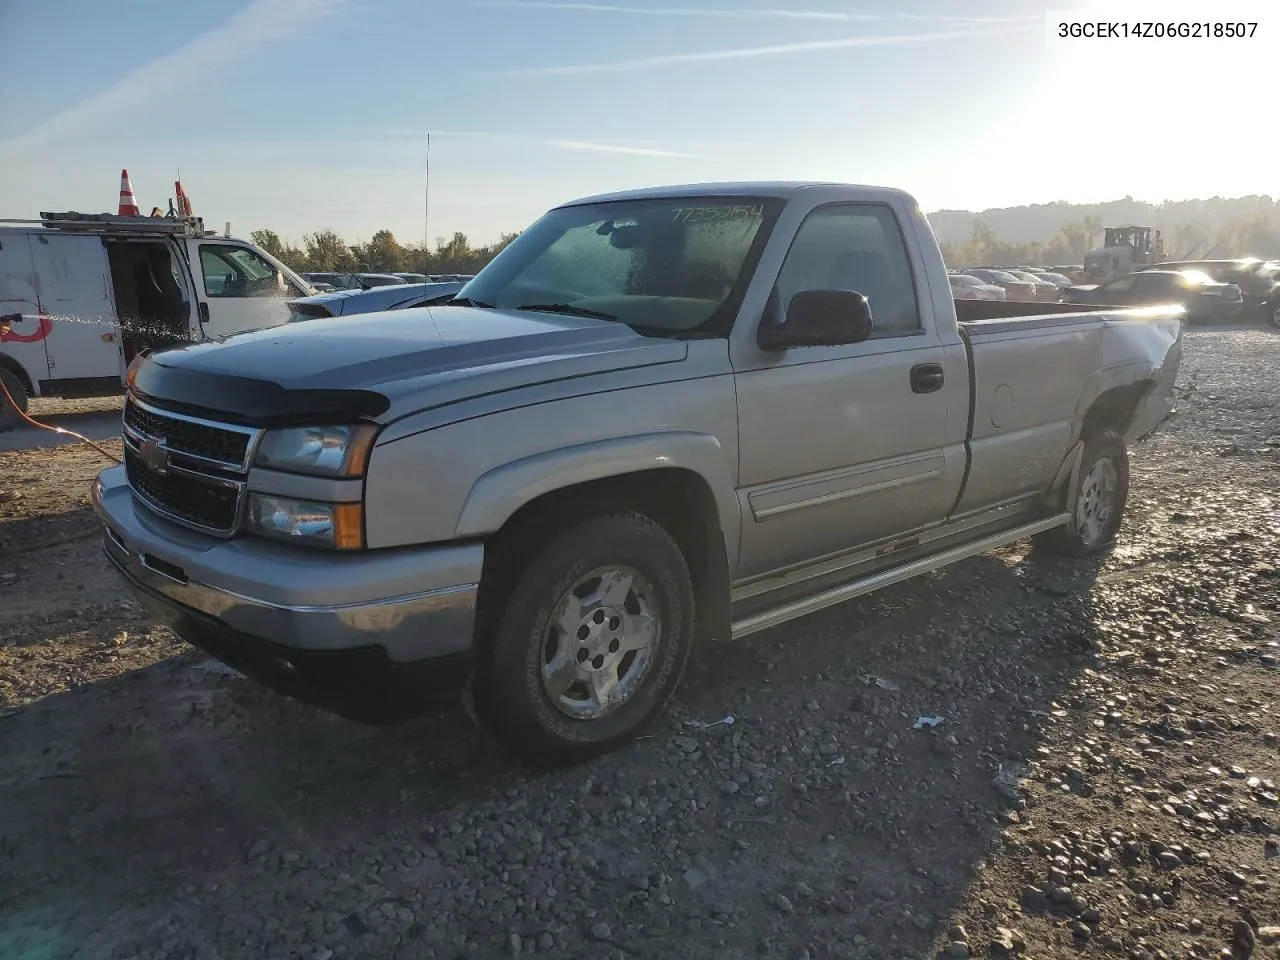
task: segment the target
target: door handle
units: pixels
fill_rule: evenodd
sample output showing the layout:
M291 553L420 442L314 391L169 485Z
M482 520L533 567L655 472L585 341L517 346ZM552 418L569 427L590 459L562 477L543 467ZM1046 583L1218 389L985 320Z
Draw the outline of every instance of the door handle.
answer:
M944 383L944 374L943 367L936 363L917 364L911 368L910 375L911 388L913 392L922 394L939 391Z

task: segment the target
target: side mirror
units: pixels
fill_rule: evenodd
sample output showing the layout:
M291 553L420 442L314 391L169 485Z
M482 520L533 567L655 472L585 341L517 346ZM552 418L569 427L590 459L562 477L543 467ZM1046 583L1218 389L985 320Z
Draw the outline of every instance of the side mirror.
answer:
M795 294L788 305L785 324L777 324L772 319L772 312L767 313L759 328L758 345L765 350L783 350L791 347L848 345L863 342L870 337L874 329L868 298L857 292L846 290L807 290Z

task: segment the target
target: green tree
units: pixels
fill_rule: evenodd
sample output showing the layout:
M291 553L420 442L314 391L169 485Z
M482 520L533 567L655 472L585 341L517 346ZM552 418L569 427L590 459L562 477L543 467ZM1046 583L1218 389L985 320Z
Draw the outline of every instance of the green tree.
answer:
M389 273L399 272L404 269L405 251L394 237L391 231L383 229L376 232L364 249L363 260L369 271Z
M358 265L350 249L336 232L326 229L303 237L306 266L309 271L328 272L354 270Z
M306 270L306 255L297 248L284 243L275 231L268 229L261 229L252 232L249 237L254 244L292 269L297 271Z
M261 229L251 232L250 238L253 243L276 258L283 259L284 245L280 237L275 231L268 229Z

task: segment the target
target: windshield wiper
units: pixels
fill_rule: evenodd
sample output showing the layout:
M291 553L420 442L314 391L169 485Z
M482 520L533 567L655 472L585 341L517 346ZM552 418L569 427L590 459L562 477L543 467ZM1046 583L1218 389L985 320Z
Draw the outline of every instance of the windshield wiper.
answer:
M614 321L619 320L616 316L603 312L564 303L550 303L548 304L525 304L514 308L523 311L535 311L587 318Z
M496 308L494 304L483 302L467 297L456 297L447 302L448 304L457 305L461 305L479 308L492 309Z

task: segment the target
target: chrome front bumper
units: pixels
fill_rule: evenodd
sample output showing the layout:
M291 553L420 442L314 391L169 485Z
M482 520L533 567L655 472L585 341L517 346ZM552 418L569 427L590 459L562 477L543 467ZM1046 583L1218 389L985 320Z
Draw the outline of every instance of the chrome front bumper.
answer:
M253 537L219 540L168 523L135 502L121 466L105 470L93 484L92 503L105 528L103 551L151 611L172 623L190 612L239 636L310 654L378 648L392 664L407 664L467 654L472 646L477 591L483 562L483 546L475 543L348 554L289 546Z

